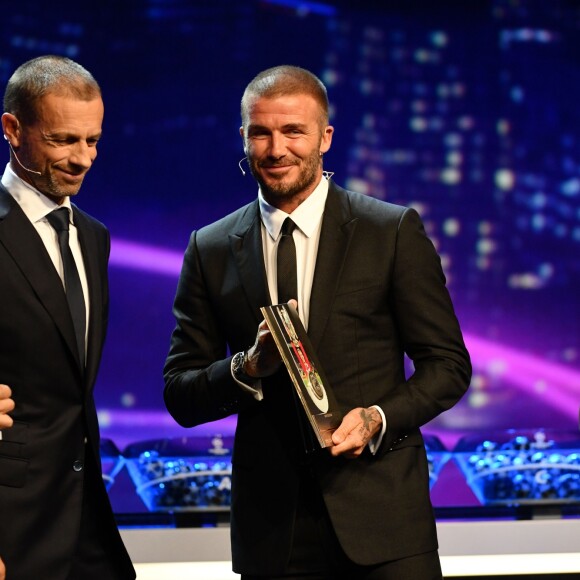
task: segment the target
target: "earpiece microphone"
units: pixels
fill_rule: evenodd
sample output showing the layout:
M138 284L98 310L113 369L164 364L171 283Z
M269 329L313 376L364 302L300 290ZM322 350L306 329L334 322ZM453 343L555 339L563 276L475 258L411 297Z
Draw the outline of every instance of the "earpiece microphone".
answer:
M248 158L246 157L245 157L240 160L238 166L239 164L240 171L241 171L243 176L247 175L246 174L246 173L242 167L242 162ZM244 148L244 152L246 152L245 150Z
M6 135L4 135L4 137L8 142L11 151L19 165L26 171L33 174L42 175L42 173L38 171L32 170L26 167L21 163L16 154L11 144Z

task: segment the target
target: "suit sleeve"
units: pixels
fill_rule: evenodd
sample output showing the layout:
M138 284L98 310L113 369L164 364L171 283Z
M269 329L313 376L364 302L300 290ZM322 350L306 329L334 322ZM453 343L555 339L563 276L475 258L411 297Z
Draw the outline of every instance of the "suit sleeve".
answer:
M165 388L164 398L167 409L179 424L188 427L220 419L238 412L244 406L254 402L251 394L245 393L231 376L231 357L227 352L226 340L216 313L216 304L212 302L208 291L199 253L197 233L193 231L185 254L173 308L176 325L172 334L170 348L164 369Z
M390 390L384 400L380 404L386 415L388 428L384 444L387 449L403 434L423 425L454 405L467 390L471 376L471 363L445 282L445 278L437 252L425 232L418 214L413 210L406 210L400 220L397 235L390 296L391 304L403 349L413 362L414 371L407 381Z

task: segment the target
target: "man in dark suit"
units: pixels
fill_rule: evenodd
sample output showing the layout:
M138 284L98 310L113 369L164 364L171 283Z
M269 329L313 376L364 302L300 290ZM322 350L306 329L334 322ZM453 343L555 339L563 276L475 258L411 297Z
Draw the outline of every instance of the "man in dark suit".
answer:
M263 71L248 85L243 96L241 136L251 172L259 184L258 199L217 222L192 233L185 257L174 305L176 324L164 372L166 406L178 422L187 427L238 413L233 459L231 525L233 568L245 578L361 578L391 580L429 580L441 577L435 523L429 496L427 460L419 427L455 404L467 389L472 368L445 284L440 261L415 211L340 189L322 169L322 157L330 148L334 129L328 123L328 104L325 87L314 75L298 67L283 66ZM334 446L306 454L290 380L258 308L278 301L282 279L277 280L276 253L284 234L293 237L297 266L296 295L298 312L345 417L333 436ZM414 374L405 379L403 353L414 361ZM290 217L296 225L293 231L282 224Z
M0 517L0 553L9 580L122 580L135 578L133 567L119 535L101 475L99 433L93 391L107 325L108 309L107 266L110 244L107 228L72 204L69 197L76 195L96 156L104 111L100 88L90 73L70 59L47 55L24 63L10 78L4 96L3 132L11 153L0 187L0 381Z

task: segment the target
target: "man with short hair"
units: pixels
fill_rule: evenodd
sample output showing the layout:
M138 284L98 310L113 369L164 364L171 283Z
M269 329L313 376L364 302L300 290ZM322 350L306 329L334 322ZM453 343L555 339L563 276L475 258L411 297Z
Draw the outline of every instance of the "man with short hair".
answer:
M70 197L76 195L97 154L104 111L100 87L90 73L72 60L57 56L42 56L22 64L9 79L4 96L3 134L11 154L0 184L0 410L0 553L8 580L130 580L136 576L120 536L102 479L99 451L99 430L93 392L108 320L108 293L107 270L110 241L106 227L71 203Z
M242 100L240 132L251 172L259 185L258 199L213 224L191 233L174 304L176 323L165 368L165 403L180 425L192 426L238 413L233 456L231 523L233 567L245 580L271 578L428 580L441 579L435 523L429 496L428 467L420 427L456 403L468 387L472 370L438 257L415 211L341 189L323 169L322 157L330 148L335 129L328 123L328 102L324 85L312 73L294 66L278 66L260 73L246 88ZM329 448L306 453L291 382L259 308L279 301L285 279L278 275L277 255L281 239L289 235L294 243L296 279L290 303L296 307L344 416ZM414 361L414 374L405 378L404 353Z

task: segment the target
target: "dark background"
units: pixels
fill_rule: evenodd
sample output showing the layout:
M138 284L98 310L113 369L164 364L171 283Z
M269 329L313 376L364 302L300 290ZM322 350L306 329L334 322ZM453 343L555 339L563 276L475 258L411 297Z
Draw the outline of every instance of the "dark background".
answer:
M543 428L577 429L580 398L580 371L578 299L580 232L580 6L577 1L349 2L132 0L66 3L29 1L13 2L0 21L0 80L3 86L17 65L40 54L68 55L91 71L104 89L105 123L98 159L75 202L108 225L112 235L110 328L97 390L103 435L116 441L121 448L130 442L186 433L167 416L162 402L162 369L173 324L171 309L181 260L190 232L253 200L258 190L253 178L240 174L239 100L248 81L266 67L284 63L307 67L328 85L335 136L324 164L339 185L418 209L440 253L475 369L470 391L455 408L426 427L451 446L461 435L475 430ZM202 428L206 431L232 432L236 418Z

